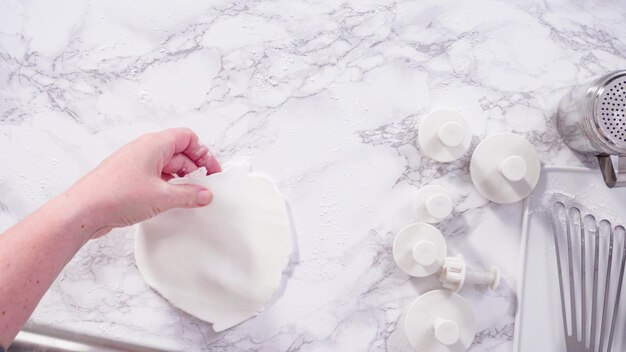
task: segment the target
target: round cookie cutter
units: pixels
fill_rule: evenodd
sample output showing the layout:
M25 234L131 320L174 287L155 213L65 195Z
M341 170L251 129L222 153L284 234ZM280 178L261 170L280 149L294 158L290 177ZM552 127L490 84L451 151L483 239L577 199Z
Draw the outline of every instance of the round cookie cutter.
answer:
M445 239L440 231L430 224L422 223L414 223L403 228L397 235L394 241L392 250L394 259L399 268L410 276L417 277L424 277L432 275L438 272L441 268L446 256L447 251L447 247Z
M473 341L476 331L476 321L475 316L468 302L458 294L447 290L433 290L419 297L409 305L403 319L403 328L410 345L418 352L459 352L466 351Z
M512 133L500 133L488 137L479 144L472 155L470 166L470 172L473 184L479 192L487 199L496 203L505 204L513 203L523 199L530 195L538 183L541 167L539 157L533 145L523 137Z
M472 140L471 127L465 117L457 112L450 110L437 110L424 117L419 127L418 134L418 143L423 153L427 156L436 161L443 162L450 162L456 160L466 152L469 148Z
M423 187L418 193L415 200L416 208L416 220L420 222L433 223L439 222L446 218L452 213L453 207L452 199L446 189L440 186L432 185Z

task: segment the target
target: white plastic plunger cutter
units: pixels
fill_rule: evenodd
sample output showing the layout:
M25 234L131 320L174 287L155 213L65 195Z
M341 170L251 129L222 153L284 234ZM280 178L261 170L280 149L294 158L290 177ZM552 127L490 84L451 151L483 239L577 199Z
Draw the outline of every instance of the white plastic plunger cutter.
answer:
M482 271L467 267L462 254L455 257L446 257L444 261L440 277L440 280L445 288L459 292L465 284L487 286L494 290L499 286L500 280L500 273L498 268L494 267L489 271Z
M470 170L472 181L477 190L486 198L494 202L504 204L512 203L526 198L535 188L539 179L541 168L539 157L533 145L521 136L510 133L500 133L487 138L478 145L473 153L470 165Z
M468 303L459 295L453 292L444 290L434 290L419 297L407 308L401 325L410 344L417 352L458 352L465 351L471 344L474 338L476 330L476 323L474 314Z
M450 162L455 160L464 154L469 148L472 140L471 127L463 115L451 110L437 110L424 117L419 127L418 134L418 142L423 153L434 160L441 162Z
M438 136L441 143L448 147L456 147L462 144L465 137L465 132L462 125L458 122L451 121L444 124L439 128L438 132Z
M395 261L399 268L409 275L415 277L424 277L432 275L436 273L440 270L446 255L447 249L445 240L441 232L431 225L424 223L417 223L406 226L398 233L393 244L393 256Z
M416 210L416 220L420 222L433 223L439 222L448 217L453 212L453 205L452 200L446 189L440 186L430 185L422 188L417 194L415 202Z
M528 167L526 161L521 156L513 155L500 162L499 166L499 170L504 177L508 180L512 182L517 182L523 180L526 175L528 171Z
M413 260L419 264L423 266L431 266L437 262L437 254L438 249L436 244L430 241L420 241L413 246L412 251Z
M442 318L437 318L433 323L435 337L441 344L449 346L454 344L459 341L460 335L460 330L458 325L455 321L451 320L447 320Z

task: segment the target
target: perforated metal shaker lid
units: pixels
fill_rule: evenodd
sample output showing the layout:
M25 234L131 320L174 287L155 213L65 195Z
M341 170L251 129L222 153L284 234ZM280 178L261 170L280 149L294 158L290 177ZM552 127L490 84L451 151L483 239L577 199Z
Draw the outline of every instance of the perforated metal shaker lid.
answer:
M594 101L593 106L593 119L600 136L603 140L622 153L626 153L626 71L618 71L600 80L595 87Z

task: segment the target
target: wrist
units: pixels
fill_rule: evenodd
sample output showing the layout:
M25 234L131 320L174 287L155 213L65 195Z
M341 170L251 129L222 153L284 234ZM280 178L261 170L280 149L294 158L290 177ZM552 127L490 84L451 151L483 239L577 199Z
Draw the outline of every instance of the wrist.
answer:
M101 215L98 214L94 205L85 200L90 198L81 195L72 188L53 199L44 206L44 210L56 219L61 227L66 229L68 236L75 237L77 244L81 246L87 242L93 235L104 227L101 220Z

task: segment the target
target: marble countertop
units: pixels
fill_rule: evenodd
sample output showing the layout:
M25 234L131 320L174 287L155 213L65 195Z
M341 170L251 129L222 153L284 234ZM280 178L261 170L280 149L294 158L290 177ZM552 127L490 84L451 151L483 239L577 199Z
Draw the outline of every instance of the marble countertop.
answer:
M556 131L554 114L559 100L571 86L608 71L626 68L626 6L618 0L593 2L556 0L478 1L175 1L9 1L0 4L0 229L4 229L71 184L119 146L141 133L173 126L190 126L211 146L222 161L249 160L254 169L272 176L289 202L297 235L297 250L289 268L285 288L262 315L224 333L213 333L210 326L173 308L145 285L135 266L132 235L124 228L89 244L68 265L31 318L36 322L111 337L190 351L407 351L396 324L404 308L419 294L438 286L436 280L412 280L395 266L390 251L395 232L413 220L409 208L418 188L428 184L444 185L452 192L455 204L454 216L439 225L453 253L461 253L478 267L500 266L504 283L495 291L467 287L462 293L477 313L478 332L470 351L512 351L522 204L496 205L483 199L471 185L468 172L469 153L453 163L441 164L421 156L416 141L416 125L427 112L441 107L461 111L471 120L474 147L485 135L508 130L527 137L537 148L544 165L590 165L565 147Z

